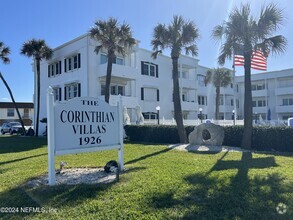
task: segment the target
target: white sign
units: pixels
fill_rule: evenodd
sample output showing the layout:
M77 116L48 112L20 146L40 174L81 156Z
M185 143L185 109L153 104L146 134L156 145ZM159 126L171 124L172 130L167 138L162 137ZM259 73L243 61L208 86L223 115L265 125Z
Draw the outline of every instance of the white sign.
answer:
M48 88L47 104L48 128L48 140L49 182L50 186L55 184L55 155L60 155L114 149L118 149L118 161L120 169L123 170L123 131L121 99L117 104L117 106L111 106L103 100L90 97L80 97L72 99L66 102L60 103L54 102L54 97L52 88Z

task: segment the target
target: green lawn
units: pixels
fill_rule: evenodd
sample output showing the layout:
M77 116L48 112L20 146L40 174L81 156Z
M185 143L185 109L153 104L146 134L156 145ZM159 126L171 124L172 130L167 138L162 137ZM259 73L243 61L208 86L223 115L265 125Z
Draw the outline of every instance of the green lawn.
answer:
M68 186L64 185L51 187L43 186L33 190L22 185L27 181L47 172L47 152L46 139L11 136L0 136L0 207L12 207L20 209L18 213L0 213L0 219L73 219L212 219L293 219L293 154L245 153L235 153L234 152L210 154L183 152L169 149L162 145L153 145L129 143L125 145L125 166L127 170L120 178L120 182L108 184ZM56 164L60 161L68 161L68 167L83 167L102 166L111 159L117 159L117 151L106 151L102 152L78 154L57 157ZM281 215L275 210L280 202L288 206L285 214ZM50 213L40 213L28 211L27 207L42 208ZM24 208L22 214L20 208Z

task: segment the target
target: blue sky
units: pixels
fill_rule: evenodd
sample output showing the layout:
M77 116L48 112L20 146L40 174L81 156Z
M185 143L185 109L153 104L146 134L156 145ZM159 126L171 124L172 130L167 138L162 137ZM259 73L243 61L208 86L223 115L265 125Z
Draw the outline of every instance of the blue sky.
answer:
M20 49L23 43L31 38L44 39L52 49L87 32L97 19L107 19L111 16L117 18L121 22L126 21L132 28L134 37L141 41L140 47L147 49L151 49L150 42L152 37L153 29L158 23L169 23L174 15L182 15L187 19L193 20L198 26L200 33L200 38L198 41L200 65L211 67L218 67L216 62L219 47L211 37L211 30L217 25L227 18L228 13L234 6L238 6L242 3L250 2L253 13L257 16L263 4L273 2L278 4L280 9L284 9L284 13L286 20L284 26L275 34L283 34L288 40L288 48L284 55L269 57L268 62L268 71L280 70L284 69L293 68L292 55L293 57L293 15L289 15L293 8L293 1L289 0L278 0L272 1L258 0L245 1L247 0L199 0L47 0L43 1L37 0L2 0L1 3L0 40L10 47L11 51L10 58L12 62L8 65L0 64L0 69L11 88L14 94L16 101L32 101L33 91L33 76L31 64L32 60L20 54ZM9 101L10 98L2 82L0 82L0 101ZM243 67L237 67L236 70L239 76L243 73ZM231 68L231 61L224 66Z

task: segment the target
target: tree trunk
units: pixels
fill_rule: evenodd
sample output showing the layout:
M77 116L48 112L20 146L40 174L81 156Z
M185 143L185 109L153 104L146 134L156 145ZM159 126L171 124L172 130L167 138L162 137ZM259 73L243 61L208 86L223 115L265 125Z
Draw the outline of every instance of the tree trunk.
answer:
M112 66L114 57L115 57L113 52L112 51L108 51L108 55L107 70L106 78L105 93L105 102L109 103L110 95L111 76L112 72Z
M183 123L182 111L181 104L179 87L178 68L178 57L172 57L173 71L173 96L174 108L174 112L175 120L177 125L178 133L180 139L180 143L187 143L187 137L185 129Z
M0 77L7 89L10 95L10 96L15 108L19 119L23 130L23 135L25 135L25 129L23 121L18 109L18 108L15 101L11 90L9 86L3 76L1 72L0 73Z
M220 98L220 88L218 85L216 88L216 103L215 116L216 120L219 120L219 112Z
M36 96L37 96L36 116L36 120L35 124L36 124L35 132L35 136L38 137L39 125L39 121L40 105L40 60L38 59L36 59L37 76L36 79L37 77L37 92Z
M241 145L242 148L247 149L251 149L252 139L252 131L253 127L252 125L253 119L252 100L251 81L251 53L245 53L244 56L245 62L244 66L245 72L244 86L245 84L244 111L244 131L242 140Z

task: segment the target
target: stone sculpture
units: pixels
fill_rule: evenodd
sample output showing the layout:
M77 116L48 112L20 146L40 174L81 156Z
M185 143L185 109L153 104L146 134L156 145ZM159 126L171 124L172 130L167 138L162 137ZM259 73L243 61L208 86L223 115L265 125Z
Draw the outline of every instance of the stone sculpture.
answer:
M141 125L144 124L144 118L141 111L141 107L139 106L137 106L136 109L136 119L137 117L136 122L137 125Z
M125 125L129 125L130 123L130 118L128 114L126 106L124 106L123 109L123 124Z
M195 145L205 145L216 146L220 146L223 144L224 138L224 130L222 126L216 125L212 123L207 123L209 124L204 123L197 126L195 127L193 131L189 134L188 139L189 139L189 143Z

